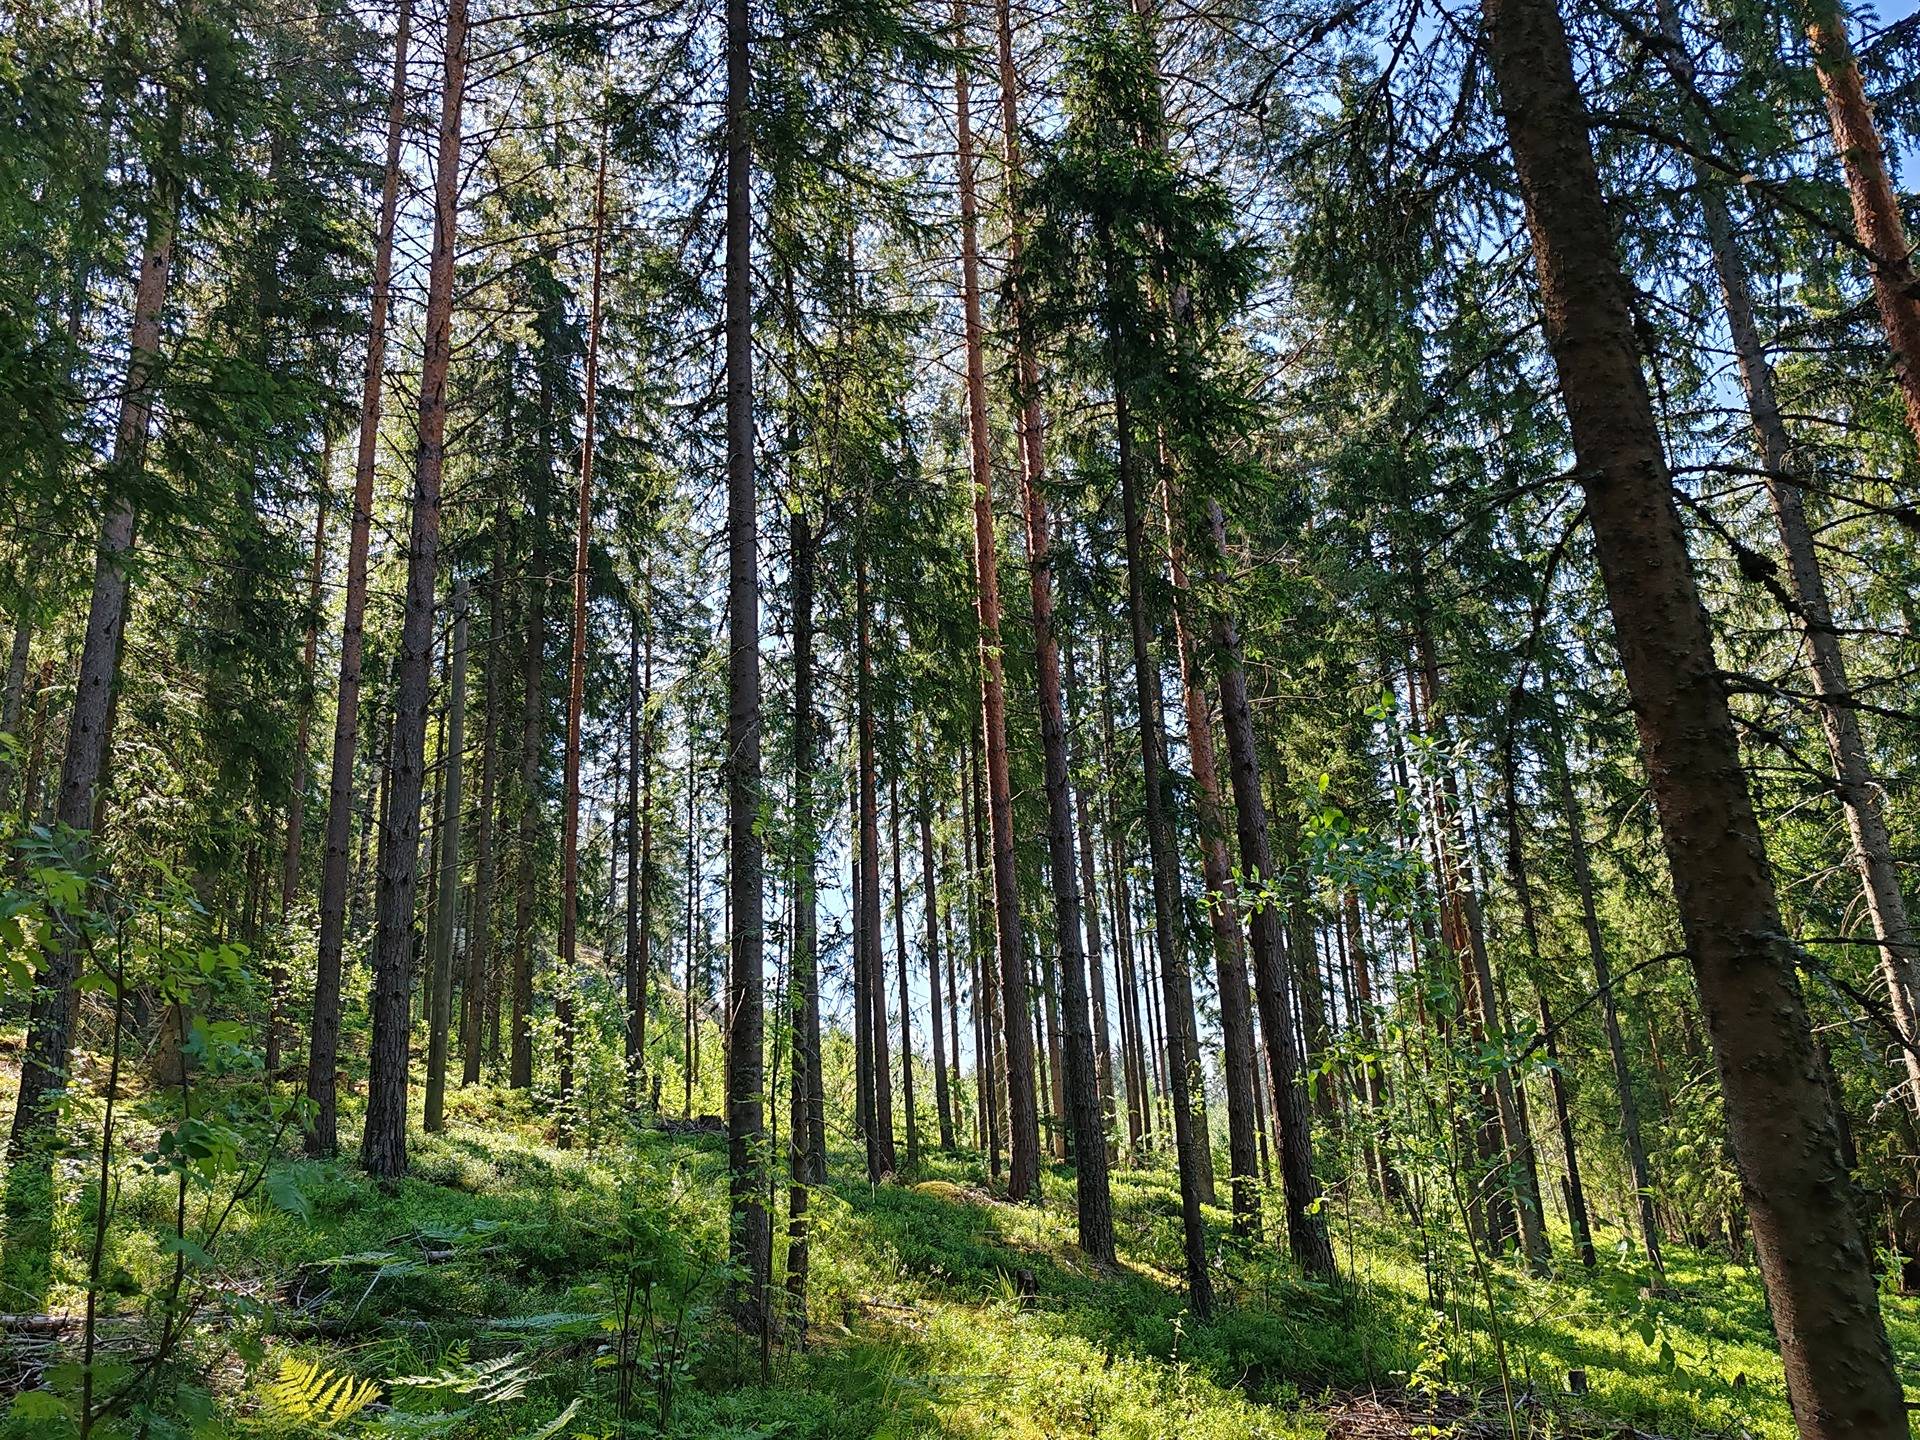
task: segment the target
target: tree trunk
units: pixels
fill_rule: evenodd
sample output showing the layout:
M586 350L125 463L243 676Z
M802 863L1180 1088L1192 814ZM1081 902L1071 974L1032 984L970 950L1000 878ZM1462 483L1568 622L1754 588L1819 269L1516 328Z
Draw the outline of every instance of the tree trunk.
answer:
M771 1246L769 1219L763 1199L763 850L758 821L762 793L758 535L755 472L752 354L752 174L750 84L751 13L748 0L727 0L725 290L729 620L727 757L730 924L729 996L726 1016L730 1190L729 1256L747 1275L741 1310L764 1331Z
M789 1196L787 1286L796 1334L805 1338L810 1239L807 1213L811 1187L824 1181L823 1155L815 1149L814 1083L820 1063L818 946L816 892L816 836L813 793L814 739L813 663L815 540L805 506L793 504L790 520L790 577L794 682L792 733L794 760L792 802L793 853L791 857L793 896L792 957L789 977L791 1077L789 1117Z
M1594 976L1620 1111L1621 1131L1634 1187L1645 1248L1657 1277L1665 1275L1650 1167L1642 1137L1638 1106L1619 1016L1618 1001L1608 951L1598 918L1590 860L1585 837L1585 819L1558 735L1554 736L1553 764L1563 820L1567 828L1569 860L1581 906L1583 931Z
M869 1180L876 1183L898 1169L893 1122L891 1071L881 906L875 732L872 686L872 601L866 550L865 505L862 501L856 565L856 636L858 752L858 826L861 884L858 915L861 929L865 1008L860 1018L867 1034L870 1104L867 1144Z
M657 734L653 695L653 626L636 614L633 623L643 626L642 655L631 740L638 744L638 758L630 784L628 803L638 830L637 854L629 848L627 882L629 888L627 942L628 1023L626 1039L629 1109L637 1109L646 1089L646 1027L652 982L653 900L657 883L653 815ZM652 603L651 564L647 571L646 603Z
M432 985L423 1128L430 1134L444 1130L444 1101L451 1020L454 935L457 923L460 862L459 854L468 637L468 591L464 580L457 584L453 600L452 671L446 701L447 724L442 763L440 838L437 846L438 900L432 951Z
M178 226L179 185L170 168L178 156L182 119L177 99L168 106L164 155L152 176L129 338L126 375L109 466L111 496L99 526L92 587L74 701L71 709L56 814L58 822L85 837L94 831L96 796L108 758L113 708L131 590L127 558L133 547L136 522L135 497L144 468L155 405L153 386ZM48 1093L64 1086L77 1009L80 953L61 944L51 947L34 985L10 1144L15 1152L41 1127Z
M342 956L347 919L354 767L358 736L373 490L381 413L401 151L405 136L408 57L413 0L400 0L396 22L394 63L387 120L385 164L374 251L367 351L356 457L353 507L350 528L328 806L319 899L315 986L308 1055L306 1092L314 1111L305 1147L310 1156L331 1157L337 1150L337 1076Z
M1218 602L1211 607L1210 638L1216 661L1242 872L1261 889L1263 899L1250 916L1254 978L1269 1067L1268 1080L1280 1126L1280 1158L1290 1253L1306 1273L1323 1279L1334 1275L1334 1263L1313 1168L1312 1129L1286 980L1286 962L1270 828L1245 675L1243 645L1233 615ZM1228 550L1224 514L1210 497L1207 506L1212 565L1224 572Z
M266 1076L277 1079L282 1063L282 1011L286 1001L287 979L285 959L291 910L298 893L303 843L306 790L310 775L309 751L324 569L327 515L331 497L332 440L330 436L323 442L307 596L308 617L303 645L301 693L298 701L292 771L289 786L286 835L282 857L278 934L274 944L274 960L269 973L269 1008L264 1063Z
M555 1114L557 1146L570 1149L575 1118L575 993L577 970L582 727L588 646L588 596L593 523L593 483L601 298L603 284L607 145L603 127L596 170L592 262L587 330L583 431L572 578L571 641L567 716L563 761L561 903L555 1005L558 1057L558 1093Z
M1564 29L1551 0L1482 0L1488 46L1532 234L1549 344L1559 373L1583 489L1692 962L1716 1051L1731 1135L1797 1424L1804 1437L1904 1437L1908 1422L1879 1310L1871 1260L1839 1149L1831 1100L1821 1084L1794 949L1785 934L1704 612L1696 589L1632 325L1628 284L1619 266Z
M1096 1083L1099 1095L1102 1135L1109 1135L1115 1119L1115 1097L1111 1072L1111 1038L1090 811L1085 784L1074 787L1079 862L1079 894L1085 923L1086 961L1089 980ZM1064 653L1067 688L1075 709L1079 711L1080 684L1072 650ZM1084 772L1084 757L1071 741L1071 735L1079 734L1085 715L1076 715L1074 729L1070 732L1069 759L1079 761ZM1115 1147L1108 1143L1109 1163Z
M1005 1021L1001 1029L1007 1085L1010 1164L1008 1195L1014 1201L1039 1200L1039 1130L1017 877L1008 753L996 534L994 521L977 235L978 223L970 106L970 79L965 59L956 67L955 96L958 137L957 165L962 237L962 267L975 573L993 887L993 909L1000 972L999 999ZM964 42L966 27L964 0L955 0L954 40Z
M1899 199L1890 177L1884 147L1849 40L1844 16L1836 0L1806 0L1807 32L1836 147L1845 171L1858 240L1873 257L1870 267L1876 301L1890 348L1910 430L1920 446L1920 279L1905 232Z
M936 1107L940 1148L950 1154L955 1147L945 1043L947 1030L943 1025L938 887L931 824L932 808L929 783L930 761L923 753L921 759L918 813L921 853L925 945L928 974Z
M907 1140L907 1165L910 1173L919 1173L919 1142L913 1081L913 1054L906 936L904 922L904 891L902 876L897 773L889 771L890 815L889 841L893 886L892 907L894 925L897 980L900 1002L902 1094Z
M481 1077L484 1019L487 1014L491 971L492 912L495 880L494 814L499 767L498 728L500 636L505 622L502 595L506 565L506 503L503 491L494 514L494 543L488 585L488 608L481 750L481 781L475 840L475 884L472 896L472 918L467 939L461 1032L463 1058L461 1086L477 1084Z
M439 543L448 370L451 357L454 264L457 235L467 32L467 0L448 0L442 104L437 147L434 228L424 329L425 343L419 392L418 446L402 630L394 668L395 717L387 831L379 858L368 1102L361 1151L362 1164L379 1179L394 1180L406 1170L408 1063L408 977L412 952L426 730Z
M1148 566L1130 410L1129 382L1115 354L1113 367L1115 419L1127 569L1127 605L1138 712L1145 813L1153 881L1154 934L1167 1016L1167 1070L1180 1182L1188 1301L1196 1316L1204 1319L1212 1313L1213 1296L1202 1204L1207 1186L1196 1130L1204 1121L1193 1094L1199 1071L1199 1056L1189 1050L1179 1017L1193 1014L1193 999L1181 927L1179 862L1170 815L1171 799L1160 717L1160 676L1151 648L1145 589ZM1108 303L1119 303L1110 272Z
M1776 391L1774 372L1760 337L1747 270L1739 251L1724 189L1704 165L1695 165L1695 184L1751 419L1759 447L1793 597L1806 636L1809 672L1866 902L1880 946L1880 966L1891 1010L1903 1036L1920 1036L1920 948L1901 891L1877 784L1863 738L1836 625ZM1836 10L1824 13L1819 31L1839 47L1821 64L1834 63L1833 77L1821 69L1837 140L1847 116L1847 132L1866 147L1856 156L1842 141L1862 240L1882 254L1908 254L1873 122L1860 93L1860 77L1848 50L1844 22ZM1920 299L1902 295L1876 270L1876 287L1890 336L1904 316L1915 349L1897 353L1911 417L1920 416ZM1670 45L1669 62L1684 89L1693 89L1693 71L1671 0L1659 0L1659 20ZM1910 1044L1899 1047L1911 1105L1920 1106L1920 1053ZM1904 284L1917 284L1908 262ZM1870 217L1879 240L1868 239ZM1898 251L1878 249L1890 240Z
M1162 466L1162 495L1174 600L1173 621L1183 694L1186 729L1203 874L1209 895L1207 910L1213 943L1224 1050L1224 1077L1229 1123L1230 1183L1235 1232L1246 1237L1260 1233L1257 1118L1254 1107L1252 1018L1245 956L1241 945L1236 888L1227 849L1211 717L1190 622L1191 591L1175 508L1178 500L1169 466Z

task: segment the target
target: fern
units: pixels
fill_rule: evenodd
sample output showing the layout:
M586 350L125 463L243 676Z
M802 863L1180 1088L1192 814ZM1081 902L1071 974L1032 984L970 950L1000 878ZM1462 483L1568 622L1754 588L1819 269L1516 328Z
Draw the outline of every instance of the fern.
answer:
M281 1359L280 1374L261 1392L261 1417L288 1428L325 1434L338 1430L366 1409L378 1397L378 1386L373 1382L329 1370L317 1362L289 1355Z

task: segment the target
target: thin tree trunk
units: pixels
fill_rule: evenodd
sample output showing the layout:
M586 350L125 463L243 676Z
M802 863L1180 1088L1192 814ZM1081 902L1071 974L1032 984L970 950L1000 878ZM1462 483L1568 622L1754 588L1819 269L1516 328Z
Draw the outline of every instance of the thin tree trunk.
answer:
M337 1150L337 1079L342 957L346 929L354 766L358 737L373 488L381 412L401 150L404 138L412 0L400 0L396 22L394 62L387 120L385 164L374 251L367 351L356 457L353 509L350 527L328 805L319 900L315 987L308 1054L306 1092L313 1109L305 1147L311 1156L332 1156Z
M1007 1081L1007 1130L1011 1162L1007 1193L1013 1201L1039 1200L1039 1131L1017 878L1008 751L996 534L994 522L977 232L978 224L968 67L963 59L956 69L955 88L960 203L975 576L993 886L992 897L1000 976L998 997L1005 1021L1000 1030ZM965 0L955 0L954 39L963 43L967 30Z
M1216 662L1242 871L1264 894L1250 918L1255 987L1269 1067L1268 1081L1280 1127L1279 1148L1290 1252L1306 1273L1324 1278L1334 1274L1334 1261L1313 1169L1312 1127L1286 982L1285 955L1270 827L1245 675L1243 646L1233 614L1217 602L1212 608L1210 638ZM1224 514L1210 497L1207 506L1212 566L1224 569L1228 552Z
M877 1182L898 1170L893 1123L891 1069L880 891L879 833L872 672L872 599L866 551L865 506L862 502L856 563L856 636L858 752L858 825L861 881L859 914L866 1009L860 1019L866 1030L870 1079L870 1106L867 1145L869 1181Z
M1116 353L1113 364L1115 423L1125 539L1128 614L1139 723L1145 813L1153 881L1153 924L1167 1018L1167 1070L1180 1182L1188 1302L1197 1317L1209 1317L1214 1303L1202 1203L1208 1187L1195 1128L1205 1122L1192 1094L1198 1080L1199 1056L1189 1051L1179 1016L1192 1016L1193 999L1183 940L1179 932L1180 894L1179 863L1169 812L1171 801L1160 718L1160 675L1152 653L1145 589L1148 564L1131 421L1129 387ZM1109 273L1109 304L1118 304Z
M657 881L653 816L657 733L653 694L653 627L650 619L643 622L637 613L633 622L644 629L633 739L638 745L637 781L631 781L628 801L638 827L637 856L629 849L627 882L629 887L627 946L628 1019L627 1064L630 1109L636 1109L646 1091L646 1027L653 976L653 899ZM651 566L649 562L645 600L652 603Z
M419 409L417 458L403 623L394 671L395 714L388 830L381 847L376 922L368 1101L361 1150L362 1165L381 1179L395 1179L406 1170L408 1063L408 979L413 943L413 914L419 875L418 847L439 540L448 370L451 357L454 262L457 236L467 32L467 0L449 0L436 169L434 233L429 275Z
M472 918L467 939L462 1021L462 1086L478 1084L482 1073L483 1033L491 976L492 911L495 881L494 815L499 766L498 727L500 636L505 622L502 595L506 565L506 503L504 490L495 507L494 542L488 585L488 603L481 753L481 780L475 839L475 884L472 896Z
M730 1189L729 1256L747 1275L740 1313L764 1331L771 1250L769 1217L763 1198L763 850L758 818L762 794L758 536L755 473L752 353L752 177L750 76L751 14L749 0L727 0L725 289L729 619L727 754L730 941L726 1028Z
M923 912L929 991L936 1108L940 1149L951 1154L955 1147L942 1010L941 959L937 876L931 826L931 797L929 791L930 759L921 755L918 815L921 849Z
M792 957L789 976L791 1077L789 1120L789 1191L787 1285L795 1331L804 1340L807 1322L807 1290L810 1254L808 1208L811 1186L824 1181L823 1156L814 1149L813 1083L820 1063L818 949L816 895L816 837L812 775L815 761L813 677L814 592L816 553L810 518L804 505L793 504L790 519L790 578L793 636L794 691L792 725L794 764L791 808L793 843L791 881L793 888Z
M571 644L566 732L563 763L561 906L555 1000L558 1059L558 1093L555 1113L557 1145L570 1148L575 1117L575 992L577 965L582 730L588 643L588 593L593 524L593 480L601 301L603 283L607 144L603 126L596 172L593 241L584 392L584 418L572 578Z
M1074 786L1075 813L1079 869L1079 893L1085 925L1086 962L1090 985L1092 1036L1102 1135L1109 1135L1115 1119L1115 1100L1111 1067L1111 1043L1097 883L1087 785ZM1080 709L1080 681L1070 648L1064 654L1066 681L1075 711ZM1084 722L1084 715L1075 715L1069 743L1069 759L1079 761L1084 772L1084 758L1072 741ZM1112 1158L1112 1147L1109 1143L1109 1164Z
M1169 466L1163 466L1161 497L1168 541L1169 567L1174 593L1173 622L1182 686L1186 730L1203 874L1209 895L1207 910L1213 944L1224 1051L1224 1074L1229 1126L1230 1183L1235 1233L1245 1236L1259 1234L1257 1117L1254 1109L1252 1017L1245 956L1241 945L1236 888L1228 853L1211 718L1189 617L1191 590L1175 510L1177 499Z
M910 994L908 984L908 956L904 919L904 891L902 876L897 772L889 771L890 818L889 842L893 885L892 908L895 936L896 969L900 1003L902 1094L907 1138L907 1165L910 1173L918 1173L920 1152L913 1081L913 1049L910 1019Z
M1620 1112L1621 1133L1633 1182L1645 1249L1657 1276L1665 1276L1659 1225L1655 1210L1653 1184L1640 1124L1639 1107L1635 1096L1607 946L1599 924L1591 866L1585 835L1585 818L1558 735L1554 737L1553 765L1563 821L1566 826L1569 861L1581 907L1583 931L1594 975Z
M432 951L432 984L423 1127L428 1134L444 1130L444 1101L452 1011L453 953L459 894L459 843L464 746L464 719L468 649L468 594L465 580L456 585L453 602L452 671L446 700L447 728L442 764L440 837L437 844L438 900Z
M1870 1254L1840 1154L1836 1120L1817 1067L1809 1020L1747 787L1706 615L1698 597L1633 328L1628 286L1616 256L1565 32L1551 0L1483 0L1487 44L1531 228L1549 344L1559 373L1589 515L1689 949L1718 1060L1728 1121L1797 1424L1806 1440L1904 1438L1909 1428L1879 1308Z
M282 857L279 915L280 934L275 943L273 963L269 973L269 1011L264 1066L267 1076L277 1078L282 1064L282 1011L286 1002L287 976L284 954L292 908L298 893L303 843L306 790L310 775L309 750L325 556L327 514L331 499L332 436L323 443L307 594L308 616L302 654L302 689L297 709L293 768L289 787L286 836Z

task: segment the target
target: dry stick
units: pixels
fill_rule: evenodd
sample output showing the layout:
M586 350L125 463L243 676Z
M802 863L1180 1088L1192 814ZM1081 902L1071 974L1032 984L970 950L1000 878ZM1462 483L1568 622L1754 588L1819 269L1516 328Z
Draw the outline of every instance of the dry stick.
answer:
M559 1051L559 1091L556 1115L557 1142L561 1149L571 1148L575 1099L575 1018L574 987L577 959L581 739L587 648L587 601L593 521L593 482L599 345L604 260L607 141L604 119L601 127L594 199L594 234L584 396L584 418L573 573L572 636L564 765L562 896L555 1003Z

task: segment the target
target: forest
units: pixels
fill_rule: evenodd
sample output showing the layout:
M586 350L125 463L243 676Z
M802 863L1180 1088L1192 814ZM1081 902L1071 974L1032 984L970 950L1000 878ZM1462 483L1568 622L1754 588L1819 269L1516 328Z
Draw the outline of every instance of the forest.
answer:
M1425 0L0 0L0 1107L0 1440L1120 1437L1190 1440L1892 1440L1920 1401L1920 668L1920 11L1898 0Z

